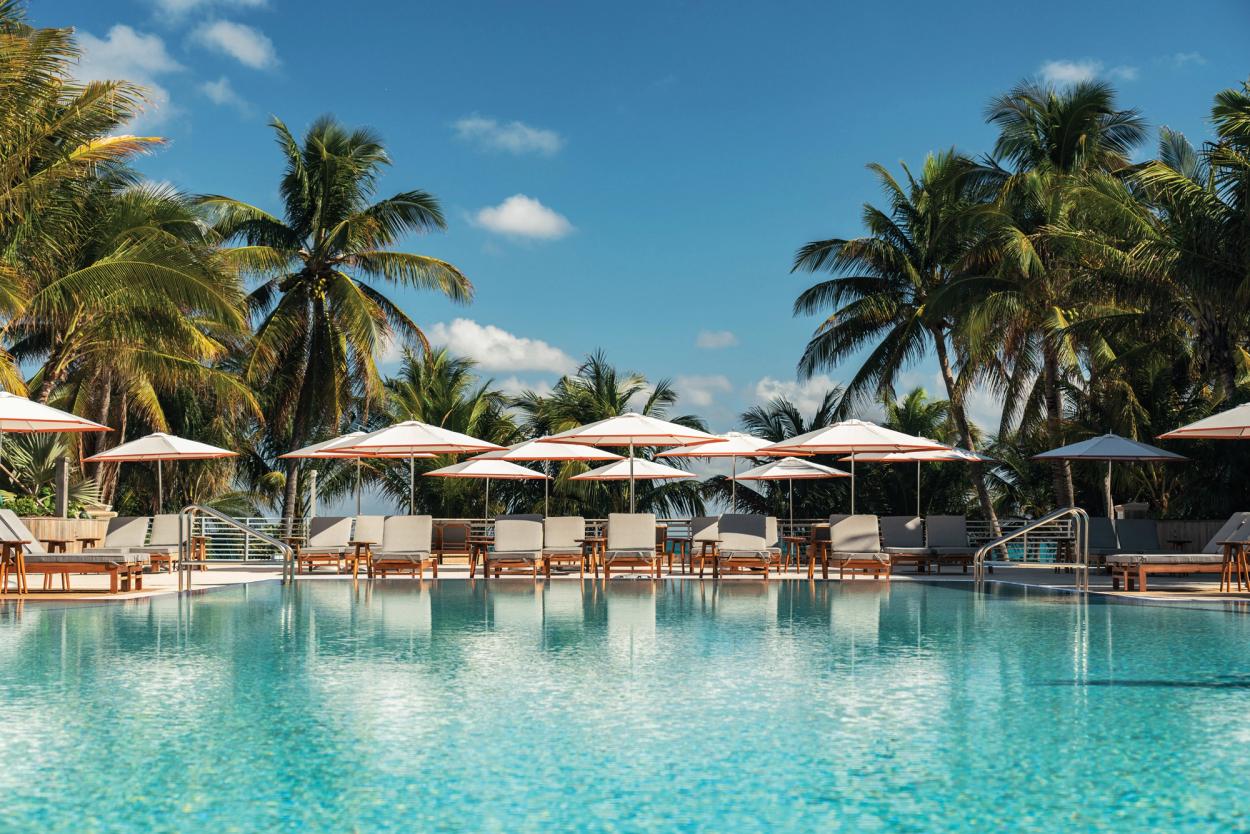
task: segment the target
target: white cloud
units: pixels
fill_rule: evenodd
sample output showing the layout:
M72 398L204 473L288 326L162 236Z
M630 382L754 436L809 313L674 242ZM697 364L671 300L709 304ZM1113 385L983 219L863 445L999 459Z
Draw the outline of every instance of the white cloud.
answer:
M574 228L567 218L536 200L521 193L508 198L497 206L481 208L474 217L475 224L497 233L515 237L552 240L567 236Z
M201 24L193 34L194 40L207 47L230 56L246 66L256 69L268 68L277 64L278 60L272 41L260 31L247 25L225 20L218 20Z
M205 10L215 7L254 8L262 8L266 6L266 0L152 0L152 4L160 14L166 17L179 19L195 11Z
M547 371L562 374L572 372L578 364L565 352L541 340L518 336L493 325L482 325L471 319L457 318L449 324L440 322L429 328L427 334L431 343L448 348L452 353L474 359L483 369L505 371Z
M1058 85L1073 84L1090 81L1102 77L1123 81L1134 81L1138 76L1138 68L1128 65L1120 65L1105 69L1103 62L1091 59L1079 60L1052 60L1044 62L1038 71L1046 82Z
M728 348L738 344L738 339L734 333L728 330L714 331L702 330L697 334L696 343L697 348L713 350Z
M537 153L550 156L558 152L563 147L564 139L555 131L531 126L519 121L502 123L494 119L475 114L460 119L453 124L457 137L462 140L472 142L486 149L506 151L514 154Z
M104 38L97 37L88 32L80 32L78 39L82 52L75 75L82 81L126 80L145 87L147 102L143 113L137 121L150 126L156 126L179 111L171 105L169 91L156 81L158 77L185 69L169 54L162 38L154 34L145 34L125 25L119 24L112 27Z
M765 376L757 382L755 388L755 396L760 403L766 403L775 398L780 397L790 401L806 416L811 416L819 408L826 392L838 387L838 383L827 375L817 375L803 381L783 380Z
M541 396L548 396L553 390L553 384L548 380L543 379L533 380L522 379L515 374L502 380L496 380L495 387L511 396L518 396L527 392L533 392Z
M732 391L733 387L728 378L723 375L679 375L674 378L674 385L681 399L696 407L705 408L712 404L717 394Z
M1195 50L1190 52L1178 52L1168 56L1166 60L1174 67L1179 69L1189 65L1194 65L1201 66L1207 63L1205 56Z
M246 102L235 90L227 77L223 76L215 81L202 82L199 86L199 90L215 104L234 107L242 112L247 112L249 108Z

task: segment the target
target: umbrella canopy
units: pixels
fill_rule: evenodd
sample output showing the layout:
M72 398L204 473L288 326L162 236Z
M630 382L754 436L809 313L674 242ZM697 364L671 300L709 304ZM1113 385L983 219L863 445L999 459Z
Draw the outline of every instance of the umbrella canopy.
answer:
M470 478L485 479L485 507L484 518L489 518L489 495L491 479L519 480L528 479L548 479L546 474L504 460L492 459L483 459L479 457L424 473L428 477Z
M869 452L855 456L858 461L893 463L916 462L916 516L921 515L921 462L992 462L993 458L979 453L956 447L942 449L904 452ZM851 460L848 456L842 460Z
M945 450L946 446L924 438L912 436L865 421L852 419L833 424L766 447L764 451L779 452L786 454L851 454L851 514L855 512L855 465L857 456L861 453L872 452L899 452L933 450Z
M76 432L109 431L108 427L7 391L0 391L0 432L24 433L45 432L57 433Z
M475 456L474 460L491 460L536 461L540 462L581 460L586 461L606 461L621 460L622 456L587 445L571 443L555 443L539 439L514 444L503 450L488 452ZM548 515L550 475L544 482L544 515Z
M690 478L696 477L694 473L668 466L651 460L627 458L586 472L572 477L572 480L599 481L620 480L656 480Z
M1159 435L1159 439L1250 439L1250 402Z
M717 436L671 422L632 412L581 426L544 438L547 442L562 443L578 443L596 446L628 446L630 451L627 459L629 475L625 479L629 480L630 512L635 511L635 472L633 451L636 446L676 446L715 441ZM577 478L582 478L591 473L585 473Z
M831 467L794 457L787 457L754 468L740 475L735 476L735 480L785 480L789 482L789 508L791 528L794 522L793 503L793 480L826 479L840 477L850 477L850 473Z
M161 462L167 460L215 459L237 456L238 453L203 443L164 433L156 432L83 459L87 462L132 462L153 461L157 463L158 511L163 510L163 475Z
M1114 461L1137 462L1182 462L1188 460L1184 456L1113 434L1108 433L1097 437L1034 455L1033 460L1078 460L1107 461L1107 467L1104 482L1104 494L1108 518L1114 518L1114 503L1111 487L1111 466Z
M345 445L334 447L338 451L359 453L365 456L392 457L407 457L409 461L410 497L409 511L415 514L415 457L441 454L458 454L500 450L504 447L444 428L413 420L399 423L364 435Z
M659 454L659 458L674 457L728 457L732 460L731 485L731 506L736 508L737 458L742 457L765 457L776 456L780 454L761 451L765 447L772 445L772 441L741 432L730 432L719 436L716 441L681 446Z
M331 439L319 442L279 456L280 459L347 459L356 461L356 514L361 515L362 493L362 472L361 459L365 457L390 458L428 458L436 456L429 453L416 455L396 454L375 454L347 451L343 448L349 446L358 439L365 436L365 431L354 431Z

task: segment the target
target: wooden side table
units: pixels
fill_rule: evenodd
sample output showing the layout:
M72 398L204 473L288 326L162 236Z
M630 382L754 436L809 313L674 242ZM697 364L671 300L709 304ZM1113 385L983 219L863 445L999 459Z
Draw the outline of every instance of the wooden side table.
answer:
M24 555L24 550L29 541L16 540L0 540L0 592L6 592L9 573L11 568L17 579L17 594L22 595L29 593Z
M582 545L584 550L588 551L595 578L597 579L599 575L600 558L606 550L606 544L607 540L605 536L588 536L584 538L576 540Z
M352 568L351 572L354 579L358 578L358 574L360 562L363 560L366 566L367 576L372 577L372 559L371 548L376 542L357 540L352 540L347 543L354 548L354 553L347 558L351 562Z
M470 536L468 539L469 557L469 578L474 579L479 555L482 559L484 570L485 572L485 560L486 554L494 542L494 536Z

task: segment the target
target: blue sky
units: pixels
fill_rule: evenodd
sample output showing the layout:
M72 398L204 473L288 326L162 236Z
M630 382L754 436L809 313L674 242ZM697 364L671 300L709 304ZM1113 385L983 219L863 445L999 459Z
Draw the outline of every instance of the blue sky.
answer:
M280 161L266 120L274 113L299 133L321 112L380 130L395 161L382 191L422 187L443 200L449 231L408 242L407 248L456 262L476 283L477 300L463 308L420 293L395 295L432 336L482 360L483 372L510 386L549 384L586 353L600 347L620 366L675 379L687 409L706 414L714 430L728 430L743 407L778 392L809 404L829 381L799 384L793 367L815 322L791 317L792 299L810 278L787 274L795 248L812 238L858 234L860 204L877 196L865 163L918 163L928 151L952 146L983 153L994 139L981 114L988 99L1025 77L1109 77L1154 126L1165 124L1202 139L1212 94L1246 77L1247 6L1238 0L1157 7L1139 2L896 3L416 3L394 0L349 4L320 0L35 0L30 15L38 25L73 25L84 42L84 77L125 77L147 84L157 105L138 124L141 132L166 136L169 146L140 164L146 175L189 191L226 193L274 209ZM908 379L936 390L935 370L923 361ZM833 381L850 377L854 364L828 372ZM994 412L988 397L977 404L982 421Z

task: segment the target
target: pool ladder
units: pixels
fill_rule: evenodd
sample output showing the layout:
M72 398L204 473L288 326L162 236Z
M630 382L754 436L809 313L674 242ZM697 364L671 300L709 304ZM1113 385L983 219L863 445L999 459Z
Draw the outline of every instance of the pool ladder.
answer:
M286 584L294 579L295 571L294 550L288 543L268 534L249 527L236 519L211 507L198 504L191 504L183 508L179 514L179 590L190 590L192 582L192 566L190 557L191 537L194 521L197 516L206 516L254 537L278 550L282 555L282 583Z
M1056 563L1056 566L1070 566L1076 573L1076 590L1088 592L1089 588L1088 544L1089 538L1089 516L1085 510L1075 507L1065 507L1052 512L981 546L974 555L974 579L977 583L984 581L986 569L986 555L1013 540L1023 539L1024 549L1027 554L1028 533L1061 519L1072 518L1075 525L1074 546L1074 561L1070 563Z

